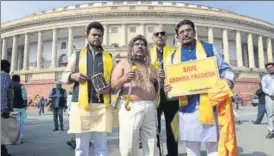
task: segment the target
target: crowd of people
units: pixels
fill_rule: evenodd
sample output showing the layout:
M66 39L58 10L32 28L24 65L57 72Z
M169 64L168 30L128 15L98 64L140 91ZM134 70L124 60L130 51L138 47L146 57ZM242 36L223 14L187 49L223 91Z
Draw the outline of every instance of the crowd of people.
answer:
M69 133L74 134L68 144L75 149L75 156L90 156L90 140L93 140L95 156L108 156L107 133L111 133L114 127L119 127L119 148L121 156L138 156L139 142L141 142L144 155L156 156L163 155L163 141L161 135L161 115L164 114L166 126L167 150L167 156L178 156L178 141L183 142L188 156L200 156L201 144L205 144L205 148L208 156L227 155L237 155L237 147L233 113L231 105L232 90L234 86L234 74L229 64L225 62L220 52L212 44L195 39L196 32L194 23L189 20L183 20L176 25L175 30L177 37L176 46L166 45L167 35L163 25L159 25L154 28L152 39L154 44L149 51L147 40L143 35L138 35L132 38L129 44L128 54L127 58L117 62L113 56L102 48L102 44L104 32L104 28L100 22L92 22L87 26L86 33L88 44L79 52L74 53L67 66L68 73L63 75L63 82L71 85L73 89L68 92L62 88L62 83L58 82L48 96L49 100L42 96L38 103L40 115L44 113L44 109L49 103L53 114L54 127L53 131L64 131L63 116L64 109L68 108L69 120ZM213 87L216 94L199 94L183 96L171 99L166 96L174 88L166 83L165 66L190 61L216 56L216 62L221 80ZM1 59L1 83L2 94L1 102L2 118L7 118L12 110L19 112L20 136L16 143L22 143L26 117L27 95L26 88L21 84L19 75L13 75L10 80L9 71L10 65L8 61ZM268 133L267 138L274 138L274 63L270 62L265 65L268 74L261 79L261 88L257 91L260 101L258 116L254 124L260 124L265 112L269 120ZM238 94L232 98L238 110L242 100ZM2 152L7 152L0 154L9 156L5 146L1 145ZM222 88L222 96L216 90ZM214 103L209 98L217 100ZM213 95L220 95L219 98Z

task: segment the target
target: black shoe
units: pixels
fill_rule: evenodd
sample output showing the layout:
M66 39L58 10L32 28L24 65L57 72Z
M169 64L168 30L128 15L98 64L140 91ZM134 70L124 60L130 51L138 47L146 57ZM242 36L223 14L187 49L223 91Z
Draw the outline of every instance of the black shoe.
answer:
M64 128L59 129L62 131L64 131Z
M274 133L268 133L266 136L267 139L271 139L274 138Z
M252 121L253 124L261 124L261 123L256 121Z
M67 145L71 147L73 149L77 148L76 147L75 143L70 142L72 141L67 141Z
M53 129L53 131L58 131L60 129Z
M237 126L238 125L242 124L242 122L238 120L239 121L236 121Z
M139 142L139 149L143 148L142 142Z

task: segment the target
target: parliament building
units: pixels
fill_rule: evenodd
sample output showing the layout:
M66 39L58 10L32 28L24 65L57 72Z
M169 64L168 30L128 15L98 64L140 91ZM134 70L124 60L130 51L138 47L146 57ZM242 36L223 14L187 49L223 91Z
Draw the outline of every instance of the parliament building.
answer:
M86 26L93 21L98 21L102 23L105 29L103 44L104 49L110 52L118 59L124 58L127 54L128 45L131 38L139 34L145 35L151 47L153 28L159 24L163 24L166 29L168 38L166 44L173 45L175 41L175 25L180 21L184 19L190 19L195 23L197 32L196 38L214 44L218 52L222 53L224 58L232 67L236 75L234 92L242 94L247 105L254 88L257 89L260 76L266 72L264 65L267 62L273 62L274 52L273 48L274 44L274 24L258 19L242 15L226 10L205 6L183 3L184 2L160 1L110 1L106 2L95 2L84 4L63 7L36 13L23 18L1 23L1 58L11 61L11 74L19 74L21 77L21 82L25 84L30 98L38 94L47 97L52 87L55 86L56 81L60 81L64 72L66 72L66 66L72 54L86 45ZM65 88L69 86L64 85Z

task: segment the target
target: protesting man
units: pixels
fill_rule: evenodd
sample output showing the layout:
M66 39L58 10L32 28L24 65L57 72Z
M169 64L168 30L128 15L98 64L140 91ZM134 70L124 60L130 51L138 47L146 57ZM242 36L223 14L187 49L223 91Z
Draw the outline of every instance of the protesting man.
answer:
M25 128L25 122L27 115L26 108L27 110L27 93L26 89L24 85L20 83L20 76L18 75L14 75L12 76L13 86L14 96L13 101L13 105L14 111L19 112L20 116L19 122L20 126L20 136L18 140L18 143L21 143L21 140L23 136L24 126Z
M87 27L86 32L88 43L81 51L74 54L67 67L69 72L67 75L64 75L64 81L69 84L74 83L72 100L70 109L69 124L69 133L75 134L76 140L75 156L90 156L89 147L89 143L91 139L94 140L94 148L95 156L108 156L107 139L107 132L112 132L112 108L110 108L110 78L113 66L115 65L115 61L110 54L103 49L101 44L103 40L104 29L101 23L97 22L92 22ZM92 82L96 80L97 84ZM103 86L97 86L101 84Z
M222 155L229 155L227 154L220 154L227 151L218 151L218 128L216 116L216 110L211 103L208 103L209 101L207 94L197 94L195 95L191 95L179 97L180 110L179 111L179 139L184 142L187 150L187 155L194 156L200 156L201 143L205 143L207 155L213 156ZM184 20L179 22L176 26L176 33L180 42L181 42L176 51L171 57L171 63L175 64L187 61L204 59L208 57L217 56L217 63L220 77L225 80L230 87L233 87L234 83L233 81L234 77L232 70L227 63L224 62L222 56L214 49L213 45L208 43L199 41L195 39L195 26L193 22L189 20ZM173 88L169 85L165 85L164 92L168 92ZM229 152L236 154L236 148L233 144ZM231 142L235 143L235 135L233 135ZM203 105L203 110L207 107L206 111L200 111L200 109ZM233 132L234 121L232 121L232 130ZM230 108L230 113L232 113L232 108ZM222 135L223 138L227 135ZM207 121L203 120L207 119Z
M160 98L159 105L157 110L158 124L158 132L160 135L161 127L161 116L163 112L165 116L166 127L166 131L167 145L168 156L177 156L178 154L178 145L174 138L171 127L171 122L178 109L178 101L176 100L172 101L168 101L164 92L162 88L160 91ZM171 54L175 51L174 50L171 46L167 45L166 44L167 37L166 32L164 29L163 25L160 25L156 27L155 26L152 38L154 44L150 51L151 61L153 65L156 69L158 71L159 75L160 76L164 77L165 76L164 71L164 67L170 59ZM158 143L157 143L159 148L161 143L160 140L160 136L157 135Z
M268 129L269 133L267 134L266 138L270 139L274 138L274 62L270 62L266 64L265 67L268 73L267 75L263 76L261 83L262 83L262 89L266 96L265 97L265 101L266 105L265 106L266 112L268 119Z
M120 152L121 156L138 156L139 136L139 132L143 143L143 147L144 155L157 156L159 155L158 150L156 146L157 116L157 112L155 100L156 100L156 90L158 86L157 74L155 70L151 64L150 58L147 47L147 41L142 35L138 35L131 40L129 46L129 50L127 59L121 60L117 65L113 71L111 79L113 92L115 93L119 91L120 98L119 103L120 107L119 116L119 140Z
M49 96L50 100L51 98L52 104L50 106L53 111L54 129L53 131L58 131L59 129L58 119L59 117L60 126L60 130L63 131L64 131L63 118L63 113L64 109L66 106L67 93L65 89L62 88L62 84L61 82L57 82L56 84L56 88L53 88Z

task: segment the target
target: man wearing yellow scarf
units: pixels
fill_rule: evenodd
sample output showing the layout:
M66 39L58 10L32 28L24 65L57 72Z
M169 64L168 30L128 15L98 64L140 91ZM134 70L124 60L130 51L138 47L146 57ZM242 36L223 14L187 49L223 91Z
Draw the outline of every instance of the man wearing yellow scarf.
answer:
M231 95L229 87L227 87L226 92L230 92L223 96L218 93L225 93L221 91L223 87L216 87L213 94L198 94L179 97L179 104L180 106L178 118L179 122L179 139L184 142L186 147L188 156L200 156L201 143L205 143L206 152L208 156L233 156L237 155L236 150L235 128L234 125L228 125L225 123L231 123L231 117L225 118L229 115L222 115L225 113L231 113L231 111L226 111L231 109L229 100ZM221 79L224 79L227 84L219 82L219 86L224 86L228 84L231 88L234 86L234 75L229 65L225 62L220 54L216 52L213 45L208 43L199 41L195 39L195 26L193 22L189 20L183 20L176 25L176 33L180 42L180 43L176 51L171 57L171 63L175 64L187 61L194 60L204 59L208 57L216 56L219 73ZM218 94L218 98L220 96L224 97L225 104L219 104L216 100L215 90ZM170 85L165 85L164 89L166 93L172 89ZM232 136L230 140L224 137L227 136ZM214 97L215 101L210 98ZM219 130L219 126L224 128L220 129ZM229 144L233 143L233 145Z
M161 136L159 136L161 131L161 115L164 113L166 125L167 151L167 155L170 156L178 155L178 145L174 138L171 127L171 122L178 109L178 101L176 100L172 101L168 101L164 92L162 88L158 92L158 105L157 112L158 124L158 128L157 143L158 147L163 144L160 140ZM165 77L164 70L164 68L167 64L170 59L171 54L174 52L174 48L166 44L167 36L166 32L162 24L154 28L152 39L154 43L154 44L150 50L151 61L156 70L158 71L159 77Z
M104 29L101 23L97 22L92 22L87 27L87 36L88 44L80 52L76 52L72 57L67 67L68 73L63 76L64 82L69 84L74 83L69 122L69 133L75 134L76 140L75 156L90 156L89 143L91 139L94 141L94 148L95 156L108 156L107 140L107 136L106 132L112 132L112 109L110 106L110 80L112 69L115 65L115 61L110 54L104 51L101 45L103 40ZM92 82L90 77L98 73L102 73L107 85L106 89L99 90L99 94L95 89L95 85Z

